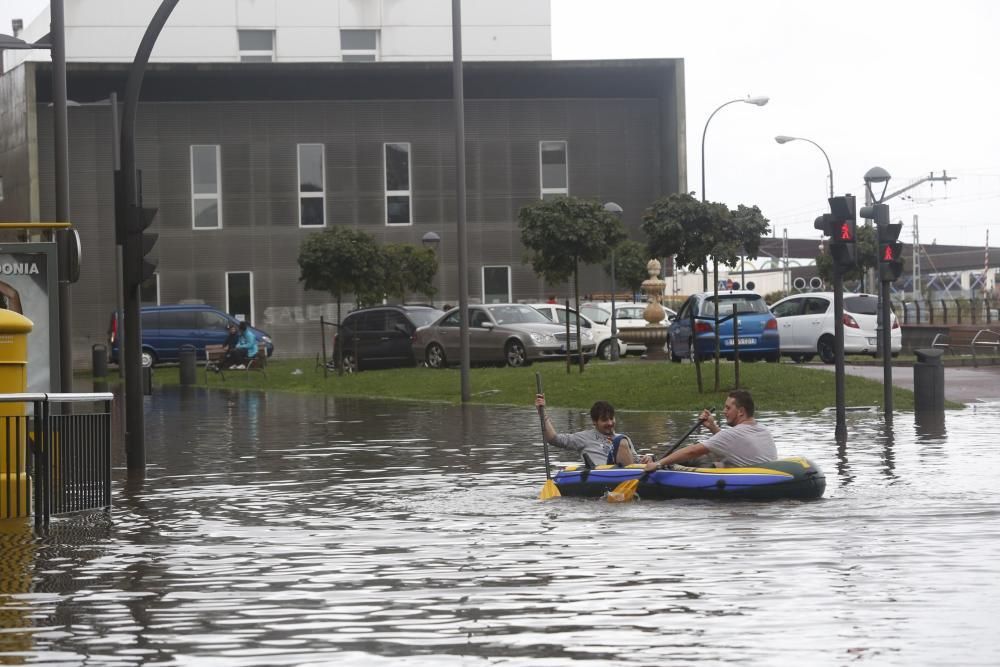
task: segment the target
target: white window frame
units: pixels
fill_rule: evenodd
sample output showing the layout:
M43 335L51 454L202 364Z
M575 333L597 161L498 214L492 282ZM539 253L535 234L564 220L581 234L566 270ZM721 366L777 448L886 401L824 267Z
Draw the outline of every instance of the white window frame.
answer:
M250 29L252 28L242 29L237 28L237 45L239 54L240 62L262 62L258 60L246 61L244 57L256 58L265 57L269 58L268 62L274 62L275 58L275 53L276 31L264 29ZM271 35L271 50L244 50L239 47L239 33L244 31L251 32L269 32Z
M539 143L539 152L538 159L539 169L540 199L544 199L546 195L569 195L569 171L568 166L569 162L568 141L562 140L541 140ZM546 188L544 181L543 144L552 144L558 143L563 145L565 158L565 178L566 186L557 188Z
M255 308L254 275L253 271L225 271L225 296L226 312L231 314L235 317L236 315L230 302L230 275L242 275L244 274L249 276L250 297L250 310L248 324L251 324L256 321L254 312Z
M0 175L0 203L4 200L3 175Z
M382 151L383 165L384 207L385 211L384 215L385 225L394 227L413 226L414 214L412 191L413 187L412 174L413 155L411 142L384 142ZM388 158L386 150L389 145L405 145L407 150L408 186L408 190L388 190ZM400 197L405 195L409 200L409 221L405 223L389 223L389 197L392 196Z
M513 298L512 291L512 269L511 265L483 265L481 268L481 300L484 305L488 305L485 287L486 278L485 277L485 272L488 269L503 268L507 270L507 299L504 303L511 303Z
M312 229L319 228L323 228L327 226L327 214L325 180L326 176L325 161L325 144L319 143L301 143L297 145L297 183L299 199L298 206L299 227ZM301 151L303 146L317 146L321 148L320 175L320 184L322 189L318 192L306 191L302 191L302 172L301 168L302 164ZM323 220L321 225L304 225L302 219L302 198L321 198L323 206Z
M339 33L341 42L341 56L343 62L378 62L380 59L381 29L357 28L342 28ZM343 32L360 31L373 32L375 35L375 45L373 49L345 49L343 46Z
M221 192L221 148L219 144L191 144L190 149L190 181L192 200L191 204L192 224L192 229L197 231L222 229L223 225L223 204ZM211 147L215 149L216 184L217 188L216 193L195 193L195 161L194 154L196 148L204 148ZM196 203L200 200L217 200L217 207L218 213L216 227L197 227L196 222Z

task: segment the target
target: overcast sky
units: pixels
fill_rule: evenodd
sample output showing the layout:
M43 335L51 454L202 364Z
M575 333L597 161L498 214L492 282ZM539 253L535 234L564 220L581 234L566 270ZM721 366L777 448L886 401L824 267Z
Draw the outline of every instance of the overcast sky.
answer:
M552 0L553 57L557 59L684 58L686 75L688 189L701 195L701 135L710 113L725 101L750 95L771 97L768 105L730 104L712 119L706 138L706 193L710 200L758 205L780 235L785 228L792 237L818 237L811 221L826 209L827 165L819 149L802 141L778 145L773 137L780 134L809 138L823 147L831 160L837 195L849 192L863 200L863 174L874 165L891 172L890 193L932 173L957 177L953 182L921 185L890 201L893 219L905 222L903 240L911 242L913 216L918 215L921 242L983 244L989 227L992 245L1000 245L1000 126L997 101L1000 63L1000 3L993 0L897 0L828 2L785 0ZM44 3L37 0L0 0L0 32L9 33L13 15L30 20Z

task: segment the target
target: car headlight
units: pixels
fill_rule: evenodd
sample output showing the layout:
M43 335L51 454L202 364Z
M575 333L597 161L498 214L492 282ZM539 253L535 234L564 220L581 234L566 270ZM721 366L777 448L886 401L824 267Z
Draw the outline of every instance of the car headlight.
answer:
M554 336L550 334L536 333L534 332L529 334L533 342L537 344L556 344L556 340Z

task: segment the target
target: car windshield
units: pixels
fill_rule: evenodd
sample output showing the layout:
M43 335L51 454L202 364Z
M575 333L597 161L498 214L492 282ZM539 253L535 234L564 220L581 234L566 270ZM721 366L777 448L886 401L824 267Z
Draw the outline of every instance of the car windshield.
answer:
M501 325L519 323L542 323L553 324L550 320L532 307L524 305L504 305L502 306L491 306L487 309L496 322Z
M407 313L416 327L420 327L428 325L437 320L442 315L441 311L427 308L426 310L411 310Z
M877 299L872 297L862 296L854 296L852 297L844 297L843 311L862 315L877 315Z
M769 311L763 299L759 295L749 294L747 295L722 295L719 297L721 309L720 315L725 315L732 314L734 304L738 313L768 313ZM715 315L715 301L710 297L703 302L700 311L700 315Z

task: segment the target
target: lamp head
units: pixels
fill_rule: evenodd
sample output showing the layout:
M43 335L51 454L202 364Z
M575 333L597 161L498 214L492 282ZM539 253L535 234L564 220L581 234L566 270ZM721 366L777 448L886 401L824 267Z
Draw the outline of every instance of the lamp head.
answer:
M866 188L872 200L876 203L881 203L884 197L891 177L888 171L883 168L877 166L868 170L864 176L864 180ZM879 184L883 184L882 194L876 197L872 190L872 184Z
M799 139L795 137L783 135L779 135L775 137L775 141L779 144L783 144Z
M621 206L614 202L608 202L603 205L603 208L606 212L621 216L623 212L623 210Z
M757 106L762 106L766 105L769 101L769 97L765 96L755 96L753 97L748 97L745 101L746 103L753 104Z
M424 234L421 239L423 246L432 250L436 250L437 246L440 244L441 238L438 233L431 231Z

